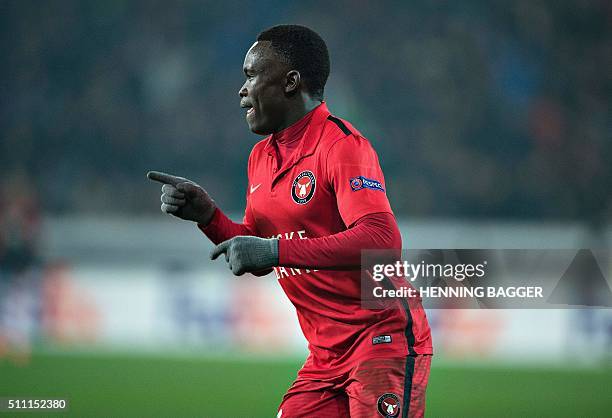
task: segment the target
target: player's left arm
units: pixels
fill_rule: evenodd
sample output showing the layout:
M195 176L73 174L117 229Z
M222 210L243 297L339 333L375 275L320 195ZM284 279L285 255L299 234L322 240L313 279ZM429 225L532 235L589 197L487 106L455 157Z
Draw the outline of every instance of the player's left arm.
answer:
M279 240L279 265L285 267L333 270L346 270L359 269L361 265L361 256L362 250L392 250L387 255L389 259L398 259L401 249L401 236L393 214L382 212L365 215L344 231L332 235L304 240Z

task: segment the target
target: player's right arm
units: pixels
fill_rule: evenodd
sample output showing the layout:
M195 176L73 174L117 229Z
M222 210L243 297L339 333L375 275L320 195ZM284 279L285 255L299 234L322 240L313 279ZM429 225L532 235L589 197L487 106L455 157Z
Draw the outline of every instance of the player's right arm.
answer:
M220 210L205 189L194 182L185 178L151 170L146 176L151 180L162 183L161 208L162 212L170 214L184 220L196 222L200 228L215 245L234 237L241 235L256 235L255 229L249 221L249 206L245 215L245 223L240 224L232 221Z

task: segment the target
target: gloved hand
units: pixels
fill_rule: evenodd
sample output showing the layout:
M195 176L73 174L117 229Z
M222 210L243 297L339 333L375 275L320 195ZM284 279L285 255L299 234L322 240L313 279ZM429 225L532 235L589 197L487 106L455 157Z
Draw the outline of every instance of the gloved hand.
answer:
M156 171L149 171L146 176L151 180L162 183L161 208L162 212L168 213L185 220L193 221L203 225L207 225L213 217L216 207L215 203L205 190L200 186L194 182L185 178L179 177Z
M278 265L278 239L267 239L251 236L238 236L218 244L212 251L210 256L213 261L221 254L225 254L226 261L233 274L239 276L247 272L258 272Z

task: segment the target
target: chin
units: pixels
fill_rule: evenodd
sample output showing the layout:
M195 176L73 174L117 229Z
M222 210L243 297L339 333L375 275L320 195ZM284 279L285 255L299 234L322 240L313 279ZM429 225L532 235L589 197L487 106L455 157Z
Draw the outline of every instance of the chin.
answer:
M268 135L272 133L272 131L271 130L261 126L259 126L255 124L249 124L249 128L251 131L252 132L259 135Z

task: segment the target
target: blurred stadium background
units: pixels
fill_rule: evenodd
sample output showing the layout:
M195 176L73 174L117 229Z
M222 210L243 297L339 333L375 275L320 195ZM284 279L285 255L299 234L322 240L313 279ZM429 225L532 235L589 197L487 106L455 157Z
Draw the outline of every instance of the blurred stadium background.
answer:
M0 1L0 30L2 43L0 141L0 396L67 396L73 416L272 416L307 352L293 310L272 277L235 279L218 263L208 262L209 242L192 226L159 213L159 189L144 178L150 168L193 178L207 188L220 206L240 220L246 183L246 158L257 138L248 132L238 101L243 55L261 29L279 23L304 23L320 32L330 47L333 67L326 94L331 111L353 122L377 147L406 248L611 248L612 236L612 3L603 0L513 1L308 2L261 1L231 4L205 1ZM436 348L427 407L431 416L609 416L612 406L612 314L611 310L436 310L429 313Z

